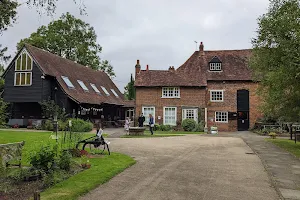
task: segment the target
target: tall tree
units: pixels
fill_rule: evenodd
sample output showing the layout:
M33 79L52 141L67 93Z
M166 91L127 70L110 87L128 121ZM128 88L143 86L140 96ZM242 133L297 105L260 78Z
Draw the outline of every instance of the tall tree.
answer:
M134 82L135 82L132 75L131 73L131 77L130 81L124 89L125 89L124 95L125 93L125 98L128 100L134 100L135 98L135 93Z
M96 70L103 70L110 76L114 78L115 74L112 67L107 60L102 61L99 56L103 48L97 43L97 36L95 32L93 27L81 20L76 18L70 14L66 13L61 16L58 20L52 22L47 26L42 26L28 38L22 39L17 45L17 49L20 50L26 42L27 43L46 50L50 52L77 62L85 66L88 66Z
M250 67L253 69L255 78L261 82L260 94L264 100L263 110L266 115L279 118L279 117L286 121L299 121L300 117L300 49L300 5L299 0L270 0L269 8L267 13L261 16L258 20L259 27L257 32L258 34L256 38L252 40L253 48L253 55L250 61Z

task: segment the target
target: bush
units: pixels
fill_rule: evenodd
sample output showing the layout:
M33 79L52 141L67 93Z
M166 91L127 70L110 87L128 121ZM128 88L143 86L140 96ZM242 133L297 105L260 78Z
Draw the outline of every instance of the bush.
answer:
M45 120L42 124L42 129L44 130L53 131L53 122L50 120Z
M65 122L61 120L58 120L58 129L59 131L63 131L66 130L68 122Z
M194 129L193 128L193 132L203 132L204 130L204 124L202 120L200 123L199 121L198 125L197 123Z
M276 139L277 135L275 132L271 132L268 134L272 139Z
M154 131L158 131L161 130L160 127L160 125L158 124L154 124Z
M185 119L184 121L183 119L182 125L182 129L183 127L184 131L188 131L190 132L194 130L196 126L196 122L192 119Z
M42 146L39 151L34 153L30 155L29 160L31 165L36 169L45 171L47 173L54 169L56 163L56 159L57 145L53 146L48 145L46 146Z
M93 127L93 124L91 122L82 120L83 119L76 119L72 118L74 119L69 119L72 120L72 125L71 130L74 132L88 132L92 131Z
M62 152L59 159L58 164L59 168L63 170L69 171L71 166L71 161L72 155L68 152L70 151L65 150L63 151Z
M160 130L163 131L168 131L172 130L172 127L169 125L160 125Z

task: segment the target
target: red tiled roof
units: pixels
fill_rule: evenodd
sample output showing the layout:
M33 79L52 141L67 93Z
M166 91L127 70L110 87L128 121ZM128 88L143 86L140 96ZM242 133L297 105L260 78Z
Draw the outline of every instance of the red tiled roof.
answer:
M233 50L211 51L204 51L204 55L200 55L200 51L195 51L189 59L182 65L176 70L143 70L137 75L136 79L135 86L139 87L140 86L150 87L155 86L206 86L208 81L251 81L252 79L252 74L248 66L248 59L251 55L251 49L245 50ZM209 71L209 63L216 55L222 63L222 71L218 72L213 72Z
M26 45L24 46L37 63L45 75L49 75L55 77L61 87L68 96L79 103L98 104L104 103L120 105L124 105L124 96L115 85L106 73L101 71L96 71L90 68L84 66L75 62L61 57L46 51L30 45ZM71 81L75 88L73 89L69 88L63 80L61 76L66 76ZM83 81L89 91L85 92L81 87L77 81L78 80ZM95 84L99 91L100 91L101 95L97 94L93 89L89 83ZM105 87L110 94L109 96L105 95L104 91L102 90L101 86ZM117 97L112 93L111 89L115 90L119 97Z

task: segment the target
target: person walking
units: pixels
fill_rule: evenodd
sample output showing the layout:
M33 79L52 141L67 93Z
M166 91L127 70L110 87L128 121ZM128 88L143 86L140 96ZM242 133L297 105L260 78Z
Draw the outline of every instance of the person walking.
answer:
M145 122L145 116L144 118L143 114L142 112L138 119L139 127L143 127L143 123Z
M153 134L154 120L153 116L151 115L153 114L149 114L149 127L151 134L152 136Z
M130 133L129 132L130 120L128 116L125 121L125 125L124 126L126 133L126 135Z

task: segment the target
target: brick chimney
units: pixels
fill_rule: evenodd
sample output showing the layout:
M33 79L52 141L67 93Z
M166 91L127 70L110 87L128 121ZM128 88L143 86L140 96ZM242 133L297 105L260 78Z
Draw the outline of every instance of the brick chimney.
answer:
M201 42L199 48L199 52L200 56L201 56L205 55L204 51L204 47L203 42Z
M139 60L137 60L137 62L135 66L135 80L137 76L138 73L139 75L141 68Z
M149 65L146 65L146 69L148 72L149 68Z
M169 71L175 71L175 70L174 66L170 66L169 69Z

